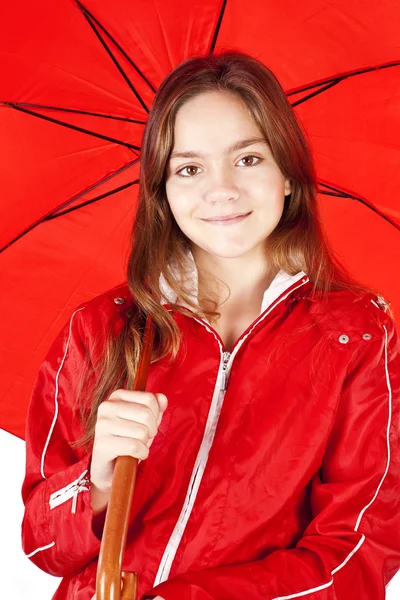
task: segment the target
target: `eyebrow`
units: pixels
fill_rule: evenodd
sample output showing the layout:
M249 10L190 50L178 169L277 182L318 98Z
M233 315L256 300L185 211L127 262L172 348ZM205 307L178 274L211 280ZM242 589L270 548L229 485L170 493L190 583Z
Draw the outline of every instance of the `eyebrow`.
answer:
M262 143L267 144L267 142L264 138L256 137L236 142L227 148L224 152L226 155L230 153L241 149L256 143ZM170 159L179 158L206 158L207 155L204 155L197 151L193 151L179 152L174 151L170 156Z

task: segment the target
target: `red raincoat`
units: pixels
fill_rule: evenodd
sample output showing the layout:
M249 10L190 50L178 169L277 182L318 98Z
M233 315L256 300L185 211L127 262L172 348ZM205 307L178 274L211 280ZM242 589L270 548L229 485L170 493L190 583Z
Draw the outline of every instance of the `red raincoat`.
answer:
M292 277L281 271L264 294L260 316L242 334L228 353L219 335L206 321L173 314L183 334L183 344L172 367L167 357L151 365L146 390L165 393L170 402L147 459L139 463L123 570L138 572L139 599L159 594L167 600L279 600L305 597L311 600L384 600L385 587L400 567L400 339L383 297L346 291L330 292L328 304L311 295L313 287L304 271ZM91 457L81 449L71 449L68 443L84 432L72 419L71 405L82 364L94 338L103 339L108 325L120 329L132 300L126 283L78 307L55 341L39 371L29 408L26 436L26 474L22 488L25 511L22 527L22 548L32 562L49 574L64 577L53 599L90 600L94 593L101 529L93 520L88 475Z

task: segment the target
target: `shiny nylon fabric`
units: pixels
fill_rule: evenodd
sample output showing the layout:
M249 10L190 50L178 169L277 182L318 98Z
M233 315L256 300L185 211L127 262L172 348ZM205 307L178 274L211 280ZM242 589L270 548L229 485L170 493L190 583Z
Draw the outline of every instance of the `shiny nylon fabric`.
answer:
M364 0L310 1L306 2L253 0L245 6L240 0L189 2L182 0L87 0L83 5L71 0L29 2L22 0L5 4L0 23L0 101L1 155L0 238L1 313L8 316L1 321L1 353L0 426L23 439L27 406L35 376L57 332L78 305L124 280L124 267L132 220L135 214L141 139L155 91L170 70L189 56L231 48L245 51L261 59L278 77L310 139L317 168L322 216L330 242L354 275L389 298L395 311L400 307L399 278L392 275L398 271L400 171L398 167L400 124L398 101L400 89L398 35L400 3L386 0L375 3Z
M151 365L146 390L165 392L170 402L147 459L139 465L123 569L139 573L139 600L158 594L167 600L273 600L303 597L322 600L384 599L385 586L400 567L400 514L398 508L400 472L399 424L400 414L400 342L397 329L377 297L366 293L330 292L327 305L313 291L306 275L296 282L291 281L235 343L226 391L206 466L186 527L177 538L176 552L170 571L160 578L160 565L187 496L196 457L204 442L205 429L219 375L224 342L207 322L174 313L184 338L180 352L172 366L167 357ZM58 335L40 370L30 404L27 432L27 469L22 491L25 508L22 536L23 550L37 566L51 574L64 577L53 599L90 600L94 592L101 531L90 506L90 488L79 491L74 514L70 497L51 510L48 499L90 469L90 455L70 449L67 441L82 433L72 421L71 407L84 355L96 335L101 344L107 323L119 331L132 300L125 284L79 307Z

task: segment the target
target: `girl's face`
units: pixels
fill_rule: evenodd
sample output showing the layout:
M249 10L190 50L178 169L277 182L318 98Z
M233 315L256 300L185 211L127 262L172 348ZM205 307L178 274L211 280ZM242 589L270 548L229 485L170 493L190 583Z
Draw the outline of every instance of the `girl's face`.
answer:
M193 252L198 248L219 257L233 258L259 251L265 240L278 224L282 214L285 195L291 193L290 182L285 179L273 158L269 148L258 127L239 99L225 93L212 91L200 94L184 104L177 113L174 132L174 144L167 167L166 180L166 191L169 205L179 227L192 242ZM249 212L248 217L227 226L209 223L203 219Z

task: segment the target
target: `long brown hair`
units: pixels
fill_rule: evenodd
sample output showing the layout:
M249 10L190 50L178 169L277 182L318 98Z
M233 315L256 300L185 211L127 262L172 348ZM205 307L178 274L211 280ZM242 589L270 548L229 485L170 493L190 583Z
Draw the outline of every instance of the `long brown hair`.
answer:
M181 338L179 328L170 312L163 307L159 279L161 274L179 299L191 307L191 313L177 304L171 304L171 309L187 315L209 319L219 316L217 300L211 294L208 301L216 310L210 311L200 308L191 296L185 277L185 261L191 242L179 228L170 209L166 194L165 183L168 160L173 147L175 119L178 111L186 102L199 94L209 91L219 91L232 94L242 99L269 144L272 154L284 177L291 181L291 194L286 196L282 216L277 226L265 242L272 271L283 270L292 275L302 270L307 274L315 289L324 299L329 291L345 289L377 292L362 285L352 277L330 248L323 232L317 201L317 186L315 168L309 142L276 76L258 60L244 53L228 51L218 54L192 57L178 65L162 82L155 96L148 118L142 142L138 206L133 225L130 254L127 266L127 280L135 305L120 334L116 336L110 331L103 355L97 366L95 382L88 397L89 405L84 405L82 391L87 373L83 374L77 398L85 435L72 446L92 445L99 404L113 391L121 387L126 380L127 389L132 389L141 351L141 339L146 314L151 315L156 331L152 362L170 354L172 362L178 353ZM174 276L168 267L172 260L177 267Z

